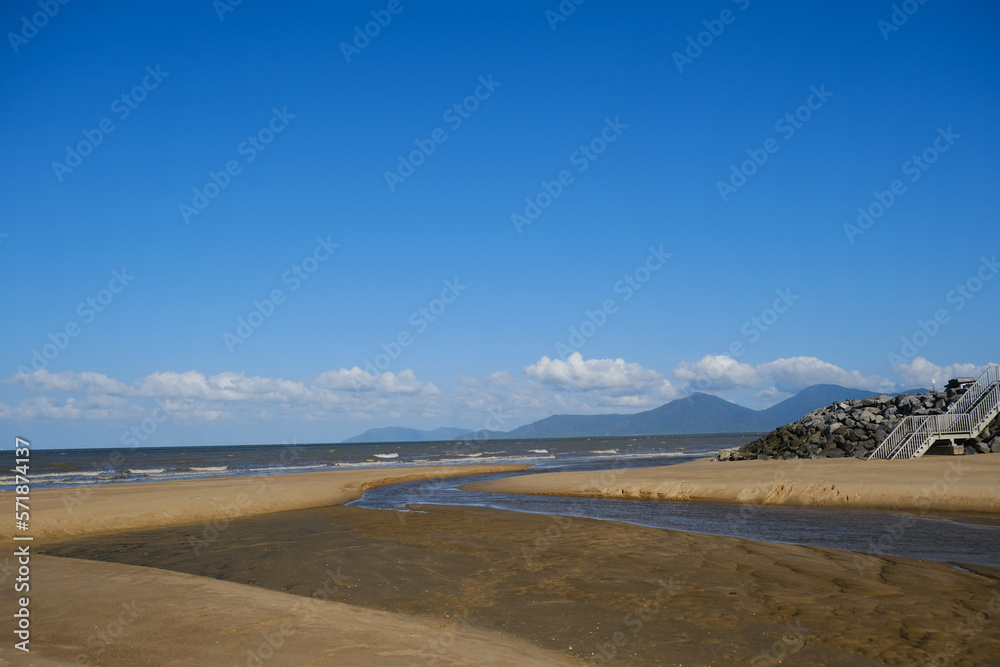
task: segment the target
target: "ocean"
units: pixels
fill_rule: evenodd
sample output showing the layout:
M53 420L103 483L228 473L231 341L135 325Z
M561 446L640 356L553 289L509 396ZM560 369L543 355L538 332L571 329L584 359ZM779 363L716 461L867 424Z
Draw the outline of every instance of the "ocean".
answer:
M353 444L291 444L128 448L114 449L32 449L30 478L33 489L218 477L232 477L382 467L471 464L528 464L546 471L581 469L614 463L619 467L643 467L662 464L673 459L712 456L722 448L740 446L763 434L751 433L557 439L506 440L479 440ZM11 471L0 477L0 490L12 490L15 479Z
M33 449L30 476L32 489L77 487L81 485L135 483L170 480L265 475L365 468L391 468L432 465L490 464L531 464L531 472L550 472L634 468L669 465L713 455L720 449L744 445L763 434L747 433L593 438L336 444L168 447L125 449ZM525 472L423 480L374 488L350 505L378 510L419 511L419 505L474 505L516 511L620 521L658 528L951 562L1000 566L1000 554L992 547L1000 542L1000 526L994 517L934 514L914 516L908 513L858 509L808 508L711 503L578 498L467 492L458 487L469 482ZM0 477L0 489L13 490L13 474Z

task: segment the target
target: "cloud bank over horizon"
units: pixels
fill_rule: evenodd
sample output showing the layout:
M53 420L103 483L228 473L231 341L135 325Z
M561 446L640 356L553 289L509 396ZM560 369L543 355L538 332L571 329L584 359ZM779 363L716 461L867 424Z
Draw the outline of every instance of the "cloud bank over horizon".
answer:
M964 363L938 365L920 356L896 368L894 379L847 369L814 357L781 358L753 366L724 355L708 355L695 362L682 362L666 373L621 359L586 359L577 351L564 360L545 356L524 368L522 378L501 370L483 378L457 378L453 391L446 391L418 379L412 370L372 374L357 367L325 371L310 379L269 378L228 371L210 375L194 370L156 372L130 382L95 372L18 373L4 382L32 395L14 405L0 403L0 420L49 420L124 423L148 419L151 410L159 409L176 424L188 427L195 442L198 425L239 422L302 421L373 427L410 420L441 425L464 424L476 429L490 411L502 413L504 430L553 414L593 414L642 411L701 390L744 405L749 401L732 398L741 390L754 390L757 409L769 406L815 384L832 384L887 393L944 383L953 376L978 376L986 366Z

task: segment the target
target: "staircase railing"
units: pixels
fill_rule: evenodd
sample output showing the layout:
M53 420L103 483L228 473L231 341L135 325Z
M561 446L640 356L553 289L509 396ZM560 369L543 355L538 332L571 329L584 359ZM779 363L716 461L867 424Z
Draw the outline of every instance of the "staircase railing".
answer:
M915 416L905 417L867 459L878 460L918 457L927 451L935 441L944 437L967 439L977 436L1000 412L1000 365L991 365L985 371L949 409L945 415Z
M969 411L981 398L985 394L994 386L1000 383L1000 365L991 365L984 371L974 384L970 386L964 394L954 403L947 410L948 413L964 413Z
M917 452L932 443L935 435L931 418L925 417L921 417L915 418L909 417L905 419L914 419L915 427L911 436L886 458L913 458Z
M894 454L898 451L925 425L926 419L922 417L904 417L882 442L872 453L867 460L880 459L888 459L893 458Z

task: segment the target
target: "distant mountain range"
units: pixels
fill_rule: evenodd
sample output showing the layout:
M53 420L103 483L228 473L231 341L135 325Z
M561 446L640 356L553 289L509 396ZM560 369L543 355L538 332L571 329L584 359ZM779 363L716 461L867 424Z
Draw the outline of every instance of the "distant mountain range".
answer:
M794 396L764 410L753 410L705 393L697 392L648 411L631 414L575 415L554 415L506 432L490 431L489 438L504 438L527 439L563 437L586 437L750 432L768 432L782 425L796 421L814 410L839 401L878 396L875 392L829 384L818 384L806 388ZM471 437L473 433L466 429L440 428L430 431L391 427L370 430L344 442L387 442L444 440ZM916 389L900 393L924 393L927 389Z
M794 396L760 412L774 420L774 428L789 423L796 421L812 411L839 401L872 397L880 395L866 390L845 388L839 385L827 384L818 384L806 388Z
M468 428L444 427L428 430L423 430L401 427L387 427L370 429L361 434L348 439L343 442L348 443L400 442L446 441L458 438L471 432Z

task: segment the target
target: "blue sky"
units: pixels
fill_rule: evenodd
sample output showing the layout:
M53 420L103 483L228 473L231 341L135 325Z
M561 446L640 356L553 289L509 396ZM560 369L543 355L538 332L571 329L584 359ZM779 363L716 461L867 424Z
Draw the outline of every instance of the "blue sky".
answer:
M637 412L701 389L759 409L820 381L885 391L942 382L996 361L999 235L995 202L1000 134L995 118L1000 96L1000 9L993 2L796 4L790 2L586 3L530 2L344 2L336 3L188 2L48 4L18 0L0 10L4 122L0 233L3 311L0 416L5 443L20 434L41 447L121 446L123 434L145 423L142 445L337 441L376 426L511 428L552 413Z

